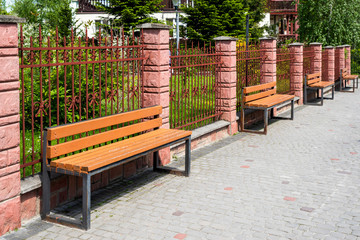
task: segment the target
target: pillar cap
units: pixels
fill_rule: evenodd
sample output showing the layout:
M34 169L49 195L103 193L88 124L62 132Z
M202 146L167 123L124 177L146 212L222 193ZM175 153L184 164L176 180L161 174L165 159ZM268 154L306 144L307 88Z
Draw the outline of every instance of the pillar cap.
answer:
M351 47L351 45L342 45L345 47Z
M239 40L238 38L225 36L221 36L213 38L214 41L235 41Z
M295 42L297 43L292 43L288 45L290 46L305 46L303 45L305 44L301 43Z
M26 19L24 18L20 18L15 16L7 15L0 15L0 23L25 23L26 21Z
M324 49L334 49L336 47L332 46L325 46Z
M310 46L315 45L321 45L323 44L318 42L314 42L309 44Z
M339 46L334 47L336 48L342 48L346 46L343 45L339 45Z
M276 37L272 37L268 36L269 37L262 37L258 39L260 40L276 40Z
M172 27L167 25L156 23L146 23L138 25L137 24L136 28L145 29L172 29Z

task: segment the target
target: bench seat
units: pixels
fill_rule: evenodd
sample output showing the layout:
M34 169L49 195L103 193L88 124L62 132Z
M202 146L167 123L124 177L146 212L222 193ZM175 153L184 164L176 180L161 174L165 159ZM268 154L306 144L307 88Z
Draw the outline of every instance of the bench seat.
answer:
M314 88L323 88L331 86L335 83L327 81L320 81L322 82L318 82L313 84L308 85L309 87Z
M357 89L358 87L358 75L353 75L349 73L348 69L344 68L345 69L341 69L340 74L340 91L343 92L354 92L356 87ZM352 91L344 90L344 88L347 88L347 81L348 83L351 79L353 82Z
M326 99L334 99L335 87L335 86L334 82L326 81L322 81L320 72L310 74L306 74L304 78L304 93L303 91L304 97L304 104L307 105L319 105L316 103L308 102L308 90L315 91L317 95L317 99L321 98L320 106L324 105L323 104L323 100ZM324 89L330 87L331 87L332 96L333 97L329 98L324 97Z
M276 93L276 81L242 88L241 95L241 110L240 127L242 132L246 132L263 134L267 135L268 117L268 111L270 109L271 117L275 119L289 119L293 120L294 114L294 95L280 94ZM264 131L245 129L245 109L249 109L262 110L264 113ZM291 101L291 118L285 118L277 116L275 118L273 109L281 104Z
M167 143L176 141L187 137L191 135L191 131L187 131L170 129L159 129L140 135L125 140L100 147L52 161L51 160L50 167L57 171L57 169L61 169L81 173L87 173L97 169L125 159L159 147Z
M290 100L294 98L294 96L292 95L279 94L275 94L275 95L270 96L260 99L249 102L244 105L247 107L267 108L268 108Z

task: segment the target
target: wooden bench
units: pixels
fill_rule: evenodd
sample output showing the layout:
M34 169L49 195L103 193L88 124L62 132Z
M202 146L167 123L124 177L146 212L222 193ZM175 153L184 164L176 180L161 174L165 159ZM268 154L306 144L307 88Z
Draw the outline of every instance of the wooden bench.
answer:
M273 109L281 104L286 102L291 101L291 120L293 120L294 114L294 101L295 95L276 94L276 82L271 82L269 83L248 87L244 87L242 90L241 116L241 122L240 124L242 132L249 132L254 133L267 134L268 116L268 110L271 110L271 117L275 119L288 119L290 118L274 117ZM264 110L264 132L253 130L245 129L245 109L249 109Z
M357 89L358 87L358 75L351 75L346 68L342 69L341 68L340 75L340 92L354 92L356 87ZM343 89L347 87L347 85L346 85L349 80L352 80L353 84L352 89L352 91L347 91Z
M162 125L162 118L159 117L162 112L162 106L151 107L94 119L75 123L48 128L44 131L43 144L43 172L42 176L43 182L43 201L42 218L51 221L86 229L90 229L90 218L91 176L151 153L154 154L153 168L157 171L165 172L188 176L190 172L190 155L191 131L158 128ZM50 213L50 172L77 176L82 177L83 181L82 210L82 223L78 221L67 219ZM158 151L161 149L183 141L186 143L185 152L185 171L164 167L159 167L159 155Z
M326 99L334 99L335 84L334 82L324 81L321 80L321 72L317 73L309 74L305 75L304 84L304 104L313 105L315 105L313 103L309 103L307 99L308 91L309 90L316 90L317 94L317 98L319 99L319 92L320 90L321 98L321 107L323 104L323 100ZM332 91L332 97L330 98L325 98L324 95L324 89L328 87L331 87Z

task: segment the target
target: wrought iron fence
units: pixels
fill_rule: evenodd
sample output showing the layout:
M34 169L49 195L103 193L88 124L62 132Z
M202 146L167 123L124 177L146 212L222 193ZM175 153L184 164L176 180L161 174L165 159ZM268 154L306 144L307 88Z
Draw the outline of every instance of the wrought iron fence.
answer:
M129 37L121 33L115 36L111 30L106 32L100 30L97 38L90 38L86 35L81 37L75 36L73 32L68 38L60 38L57 31L54 36L43 36L39 27L39 35L35 37L25 38L22 28L20 35L20 45L19 49L20 57L21 105L21 165L22 177L33 175L41 170L39 162L42 156L42 133L44 128L61 124L75 122L140 108L142 104L142 92L141 88L143 53L142 37Z
M292 58L292 54L290 50L287 46L282 46L278 48L277 49L276 67L277 83L277 93L290 93L291 89L290 82L290 65Z
M311 46L305 46L303 52L303 70L304 74L309 74L313 73L312 64L312 63L314 60L314 52L312 50Z
M194 129L205 125L215 121L220 114L218 100L218 75L221 74L219 70L220 58L220 54L216 52L215 48L211 43L205 44L196 43L185 40L180 45L178 50L172 41L170 44L170 94L170 128L183 129Z
M241 105L241 88L245 87L259 84L262 76L262 72L261 70L263 62L263 55L260 49L260 44L256 43L249 46L247 51L246 49L246 45L239 41L237 44L236 56L237 62L236 66L237 78L236 90L237 102L236 106L238 111L240 111Z

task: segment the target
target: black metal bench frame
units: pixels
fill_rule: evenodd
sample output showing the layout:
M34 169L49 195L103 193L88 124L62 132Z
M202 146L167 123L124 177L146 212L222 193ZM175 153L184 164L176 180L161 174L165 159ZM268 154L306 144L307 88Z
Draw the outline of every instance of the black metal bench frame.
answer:
M343 69L341 69L340 72L340 92L350 92L352 93L356 91L354 90L358 88L358 78L348 79L344 80L342 74L343 76L342 72L343 74ZM353 83L352 90L350 91L344 90L345 87L346 89L347 87L347 81L352 81ZM342 85L343 81L345 85L344 88L343 87Z
M91 177L96 174L100 173L109 169L126 163L143 156L153 153L153 170L157 172L169 173L188 177L190 173L191 153L190 155L191 147L191 135L187 137L176 140L152 149L108 165L89 172L89 174L60 169L55 169L47 166L47 157L46 150L49 143L47 141L47 129L45 129L43 136L43 145L42 178L43 199L41 217L48 221L79 228L87 230L90 229L90 218L91 196ZM78 221L67 217L55 214L50 215L50 196L51 192L50 181L50 172L54 172L67 175L82 177L83 181L82 208L82 221ZM183 171L177 169L164 166L159 167L159 150L185 141L185 170ZM75 122L70 124L76 124ZM159 117L158 115L154 117Z
M304 90L303 95L304 101L304 105L314 105L323 106L323 100L325 99L334 100L335 87L335 83L332 84L327 87L331 87L332 91L332 98L324 97L324 86L323 88L319 87L312 87L307 85L307 75L305 75L304 80ZM308 96L307 98L308 90L315 90L316 92L316 99L320 99L321 100L320 104L319 104L308 102ZM318 96L321 95L321 97ZM320 90L320 94L319 92Z

